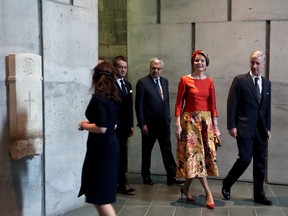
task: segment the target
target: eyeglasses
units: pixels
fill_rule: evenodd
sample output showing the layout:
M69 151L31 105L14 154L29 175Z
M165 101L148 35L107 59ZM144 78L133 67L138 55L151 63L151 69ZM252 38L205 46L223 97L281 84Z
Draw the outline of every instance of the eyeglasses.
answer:
M164 68L160 67L151 67L151 69L155 71L156 70L162 70Z

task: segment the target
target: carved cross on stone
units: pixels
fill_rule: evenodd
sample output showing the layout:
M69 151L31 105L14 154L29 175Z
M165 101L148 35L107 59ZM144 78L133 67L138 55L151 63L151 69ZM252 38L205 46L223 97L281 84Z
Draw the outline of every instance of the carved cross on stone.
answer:
M33 99L31 99L31 93L29 90L29 92L28 95L29 93L28 100L24 100L24 101L29 103L29 111L28 109L29 113L28 112L29 115L28 116L30 120L31 116L31 102L35 102L35 100Z

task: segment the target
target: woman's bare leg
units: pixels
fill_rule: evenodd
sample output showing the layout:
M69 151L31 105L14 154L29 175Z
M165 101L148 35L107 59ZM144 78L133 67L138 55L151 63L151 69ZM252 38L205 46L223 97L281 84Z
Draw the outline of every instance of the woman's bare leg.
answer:
M184 194L185 195L187 200L190 201L195 201L195 200L192 195L190 195L189 191L191 184L193 180L192 178L186 178L185 182L181 188L181 197L182 199L182 194Z
M110 204L106 204L104 205L95 205L96 208L99 214L99 216L116 216L116 213L112 205Z
M209 204L214 204L213 196L210 189L208 184L207 177L202 177L204 178L199 178L199 179L204 190L206 195L206 203Z

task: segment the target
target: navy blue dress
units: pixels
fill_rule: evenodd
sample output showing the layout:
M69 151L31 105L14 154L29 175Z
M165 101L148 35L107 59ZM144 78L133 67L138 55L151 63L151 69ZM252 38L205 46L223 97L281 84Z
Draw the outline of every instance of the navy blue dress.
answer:
M86 195L86 202L93 204L100 205L112 203L116 201L117 179L119 155L119 144L114 127L117 122L117 116L118 106L115 102L95 93L92 98L86 110L85 115L90 123L95 123L99 127L107 127L106 133L102 134L89 132L87 143L87 149L82 171L82 179L81 186L78 196Z

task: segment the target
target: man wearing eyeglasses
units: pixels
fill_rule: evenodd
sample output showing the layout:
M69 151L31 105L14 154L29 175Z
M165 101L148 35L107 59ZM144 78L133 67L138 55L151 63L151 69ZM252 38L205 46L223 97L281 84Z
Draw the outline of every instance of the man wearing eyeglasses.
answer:
M138 80L136 87L135 107L138 125L141 131L142 143L142 152L141 175L143 179L143 184L152 185L154 184L150 176L151 157L152 149L157 139L159 144L165 169L167 174L167 185L180 184L185 183L174 176L176 176L176 166L173 154L171 148L171 139L170 124L171 120L169 98L169 87L168 80L160 75L163 72L164 62L161 58L153 58L150 62L150 73L146 76Z

